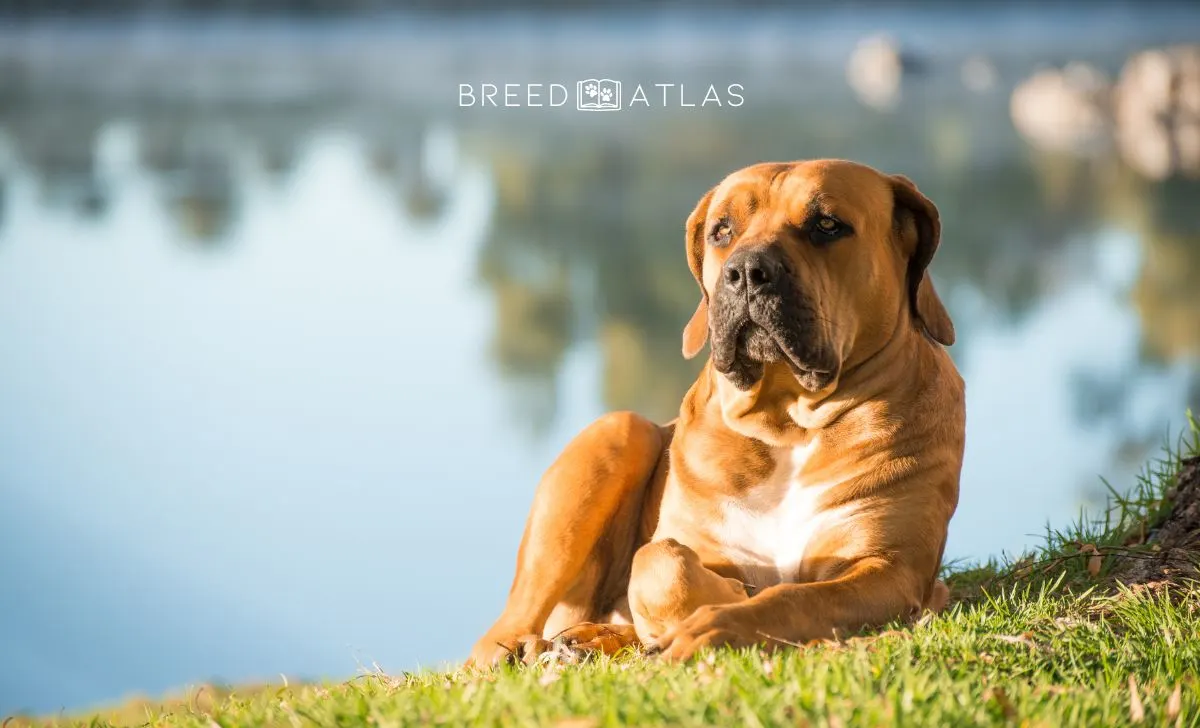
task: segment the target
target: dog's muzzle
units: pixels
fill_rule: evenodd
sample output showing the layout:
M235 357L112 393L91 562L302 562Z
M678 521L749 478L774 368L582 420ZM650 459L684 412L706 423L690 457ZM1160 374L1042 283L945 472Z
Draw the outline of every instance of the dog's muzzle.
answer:
M710 326L714 366L738 388L747 389L762 377L765 363L786 360L803 386L815 392L832 380L837 365L830 365L814 308L797 288L794 272L779 246L774 243L745 248L734 252L726 262L710 314Z

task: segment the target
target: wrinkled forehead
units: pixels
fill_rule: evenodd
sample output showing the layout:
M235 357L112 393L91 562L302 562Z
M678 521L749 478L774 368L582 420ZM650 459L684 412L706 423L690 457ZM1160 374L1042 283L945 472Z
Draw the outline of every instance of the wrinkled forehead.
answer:
M891 186L883 175L870 167L849 162L825 160L821 161L755 165L735 172L724 179L714 194L708 213L709 219L750 215L763 211L779 212L789 223L799 224L809 215L815 212L836 217L856 226L865 225L869 220L890 215L893 203Z

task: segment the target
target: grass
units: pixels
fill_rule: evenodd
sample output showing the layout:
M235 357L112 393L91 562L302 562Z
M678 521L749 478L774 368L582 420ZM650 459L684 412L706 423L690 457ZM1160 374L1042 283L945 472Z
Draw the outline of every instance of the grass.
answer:
M968 567L953 564L946 575L956 601L946 612L917 622L810 648L769 653L753 650L712 651L691 665L667 665L634 653L577 664L555 659L530 668L507 668L497 672L368 674L340 683L205 692L169 703L127 705L86 717L51 719L48 724L181 726L306 725L432 726L461 724L591 726L620 725L989 725L993 724L1106 726L1126 724L1200 726L1200 586L1190 581L1124 588L1109 577L1124 561L1147 557L1146 533L1169 508L1168 493L1184 456L1200 454L1200 433L1193 420L1191 432L1148 466L1128 495L1113 494L1108 511L1096 520L1082 518L1062 531L1049 530L1041 548L1021 558Z

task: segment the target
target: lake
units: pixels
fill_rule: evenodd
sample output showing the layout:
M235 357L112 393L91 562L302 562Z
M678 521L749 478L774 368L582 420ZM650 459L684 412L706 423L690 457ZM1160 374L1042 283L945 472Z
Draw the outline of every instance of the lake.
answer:
M726 173L757 160L844 156L913 178L941 209L944 241L931 270L959 331L952 353L967 382L968 437L960 506L952 523L947 559L972 562L1034 546L1046 531L1104 506L1106 480L1121 491L1200 400L1200 181L1144 181L1114 157L1041 153L1018 136L1007 113L1011 86L1040 65L1082 57L1113 75L1134 49L1198 36L1200 13L1183 5L1143 11L990 10L961 15L830 12L815 19L774 12L712 26L671 15L308 23L279 20L52 22L0 26L0 588L0 711L66 709L218 679L232 682L349 675L377 664L393 672L459 660L500 611L536 479L567 440L603 411L628 408L670 420L701 362L681 359L679 335L697 300L684 257L683 222L697 199ZM609 113L459 105L460 83L574 84L590 77L670 87L661 104ZM843 68L855 41L886 27L925 61L889 110L866 107L846 84ZM997 78L989 88L964 88L959 65L971 53L986 54ZM724 96L721 106L697 105L711 84ZM735 83L745 103L728 104Z

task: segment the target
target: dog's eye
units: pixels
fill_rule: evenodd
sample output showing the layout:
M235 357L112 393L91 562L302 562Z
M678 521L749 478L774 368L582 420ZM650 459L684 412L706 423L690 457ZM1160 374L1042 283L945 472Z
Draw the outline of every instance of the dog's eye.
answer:
M710 240L715 245L725 245L731 240L732 230L730 223L726 220L719 220L713 227L710 233Z
M839 231L841 227L840 223L832 217L822 216L816 221L816 228L821 232L827 234L833 234Z
M849 230L848 226L835 218L827 215L821 215L815 219L811 227L812 232L811 236L814 242L828 242L841 237L846 234Z

